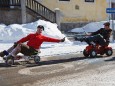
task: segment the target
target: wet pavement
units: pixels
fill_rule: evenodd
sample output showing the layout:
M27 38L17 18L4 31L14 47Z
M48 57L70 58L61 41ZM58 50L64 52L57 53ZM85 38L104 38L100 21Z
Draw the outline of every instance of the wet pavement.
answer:
M0 64L0 86L115 86L115 81L114 83L115 77L114 79L115 71L115 54L109 57L105 56L98 56L95 58L87 58L82 55L82 52L81 54L77 54L73 53L75 54L60 55L44 58L43 57L41 61L38 65L33 62L25 64L21 63L22 64L16 64L15 66L9 67L5 67L5 65L4 64Z

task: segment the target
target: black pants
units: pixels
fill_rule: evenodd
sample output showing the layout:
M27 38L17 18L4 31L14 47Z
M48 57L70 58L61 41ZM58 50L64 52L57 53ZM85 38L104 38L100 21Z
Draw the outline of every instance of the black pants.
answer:
M106 44L106 42L103 37L99 34L97 35L91 36L86 38L86 41L87 39L89 43L93 42L97 43L96 42L100 45L102 45L102 46Z

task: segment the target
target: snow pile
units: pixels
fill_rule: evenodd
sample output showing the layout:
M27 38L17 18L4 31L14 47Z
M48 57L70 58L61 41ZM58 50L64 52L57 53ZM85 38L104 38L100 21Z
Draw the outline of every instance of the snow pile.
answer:
M49 22L41 20L38 20L38 21L26 24L18 25L20 24L14 24L7 26L3 24L0 24L0 40L5 41L7 42L5 43L0 43L0 51L6 50L13 45L13 43L8 43L8 39L11 42L11 40L14 42L13 40L20 40L18 39L28 34L36 31L36 27L39 25L43 25L45 28L45 32L44 30L43 34L49 36L56 38L61 38L65 37L58 29L56 24L53 24ZM88 44L81 42L83 43L76 41L72 42L74 43L69 42L59 43L45 43L41 45L41 51L40 56L48 56L59 55L66 54L79 53L84 50L84 49L87 45ZM101 21L103 22L90 23L85 26L84 27L85 31L88 32L88 30L90 31L94 31L98 30L101 26L102 27L104 22L107 22L105 21ZM115 48L115 43L110 43L110 45L114 50ZM0 58L0 62L2 60L3 62L2 58ZM82 29L78 31L83 31L83 29ZM77 28L76 30L78 30Z
M81 32L85 32L83 31L90 32L94 32L100 29L101 28L105 27L104 26L103 24L108 21L102 21L100 22L92 22L80 28L76 28L71 30L70 32L79 32L77 33ZM110 21L110 26L112 29L112 21ZM115 20L114 23L115 25Z
M36 32L36 29L38 25L43 25L45 29L43 33L45 35L51 37L62 39L64 36L65 38L65 35L61 33L59 29L57 28L57 24L54 24L47 21L42 20L38 20L38 21L26 24L21 24L23 25L17 24L12 24L8 26L4 25L5 24L0 24L0 34L1 32L0 37L0 42L14 42L27 35L30 33L32 33ZM66 39L67 43L68 42L70 41Z

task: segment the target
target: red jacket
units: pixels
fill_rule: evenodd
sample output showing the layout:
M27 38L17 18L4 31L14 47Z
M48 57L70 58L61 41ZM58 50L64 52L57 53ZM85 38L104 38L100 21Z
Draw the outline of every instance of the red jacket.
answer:
M41 34L33 33L35 34L30 34L27 36L23 38L16 42L18 43L22 43L28 41L27 44L29 46L34 48L35 49L39 49L42 43L45 42L60 42L60 40L58 39L56 39L44 36Z

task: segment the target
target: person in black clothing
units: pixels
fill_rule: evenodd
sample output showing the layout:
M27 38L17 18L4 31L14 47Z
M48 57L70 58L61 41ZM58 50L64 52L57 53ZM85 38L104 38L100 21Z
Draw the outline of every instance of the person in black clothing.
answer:
M95 32L91 33L89 37L87 37L79 38L75 37L75 40L82 41L80 42L84 41L88 43L90 46L91 42L99 43L98 44L103 46L104 45L108 45L109 44L109 40L112 30L110 27L110 23L109 22L105 22L107 23L104 23L104 28L101 28Z

